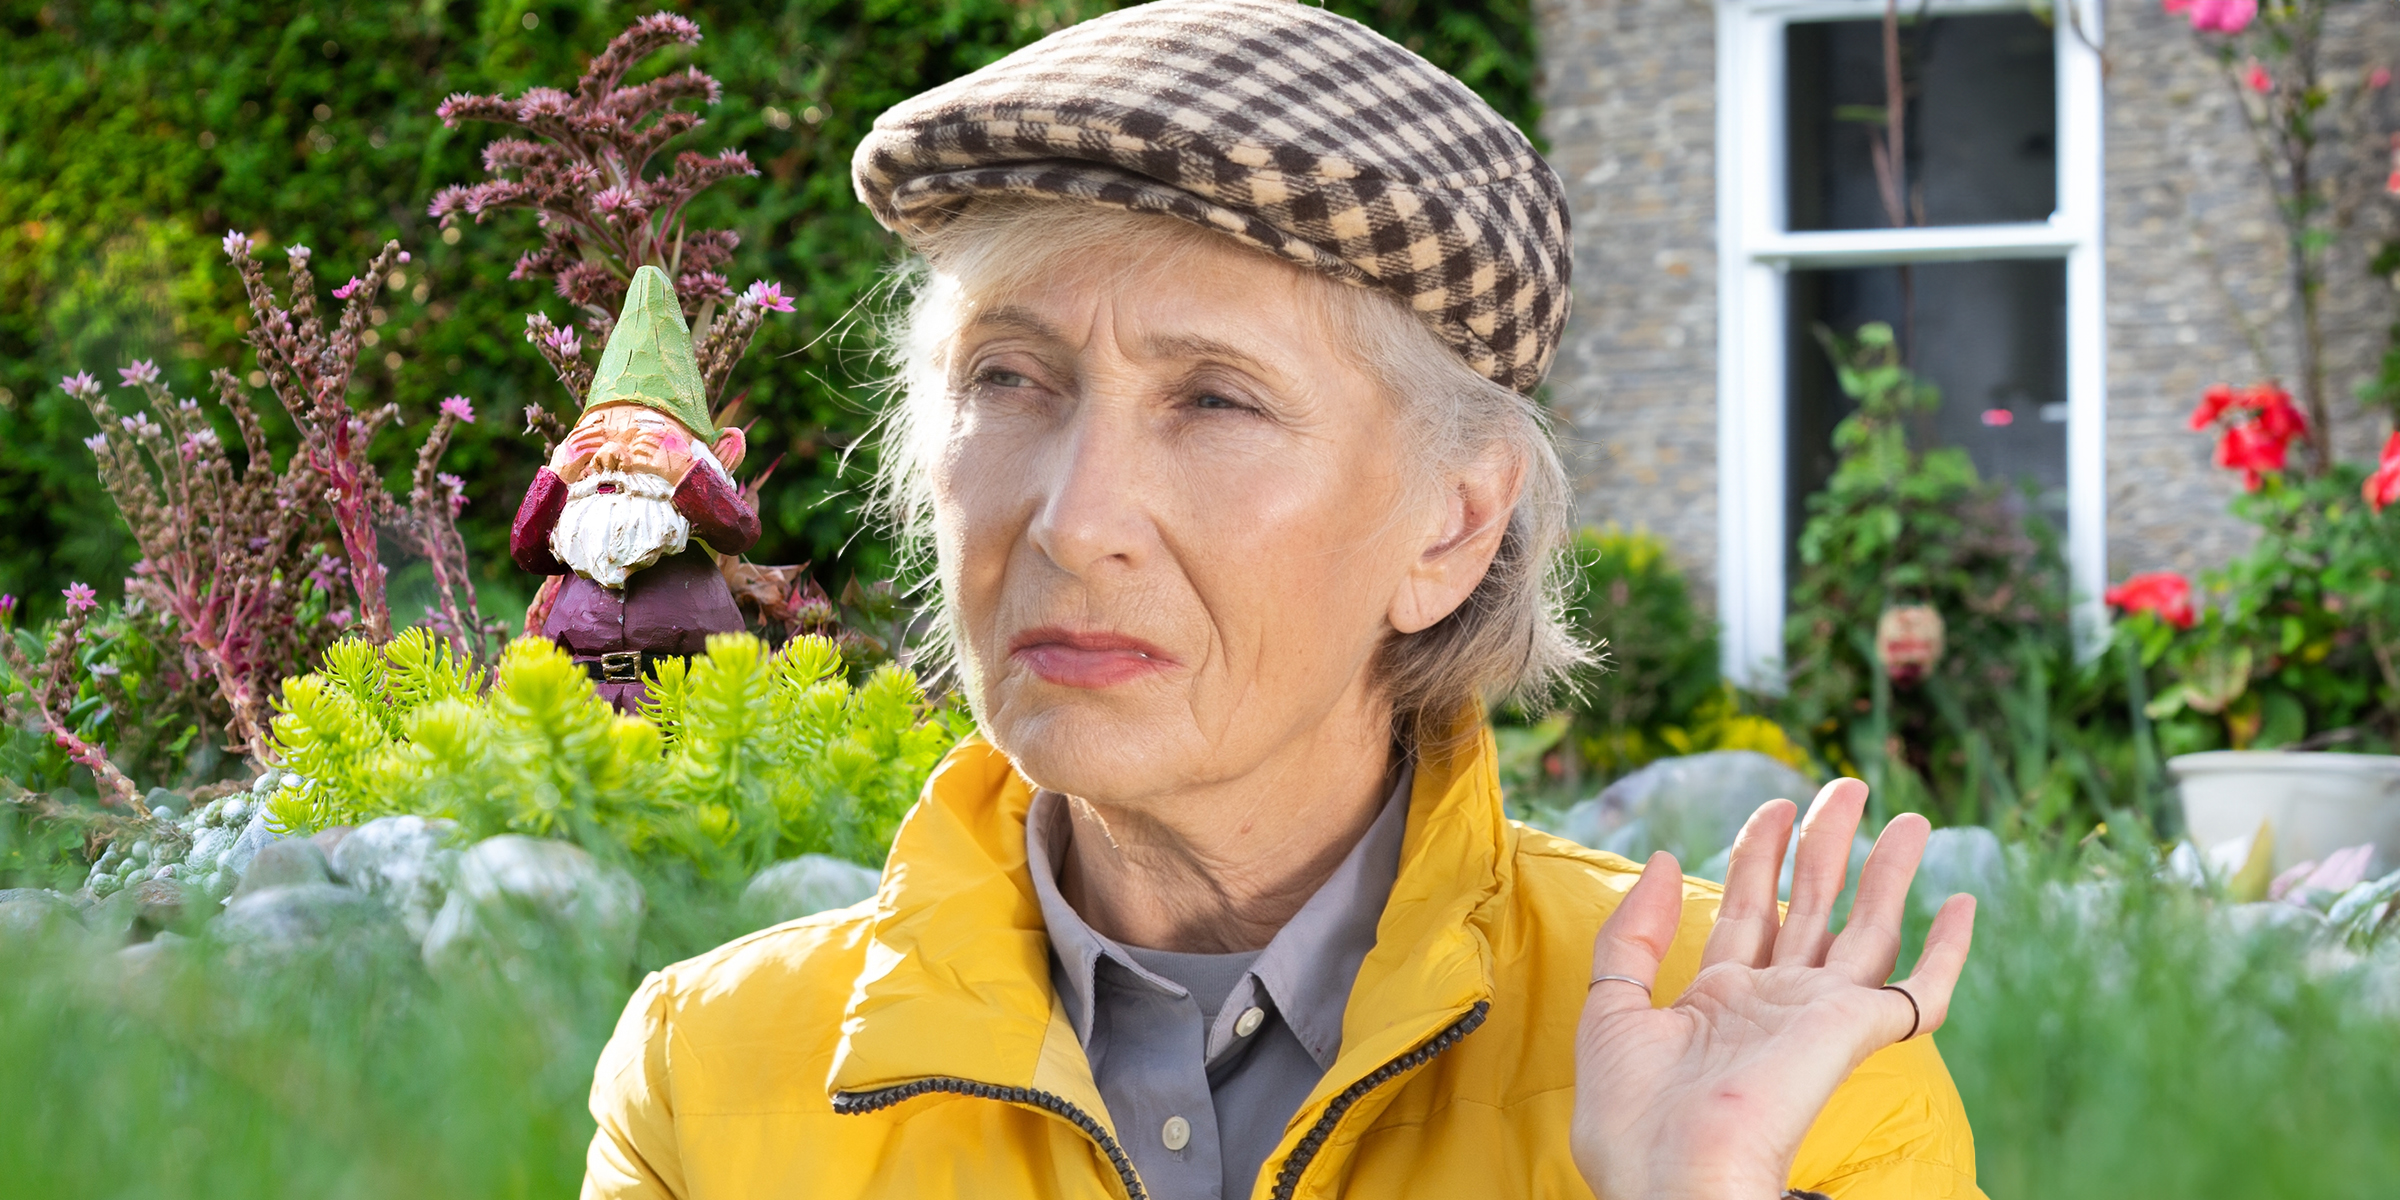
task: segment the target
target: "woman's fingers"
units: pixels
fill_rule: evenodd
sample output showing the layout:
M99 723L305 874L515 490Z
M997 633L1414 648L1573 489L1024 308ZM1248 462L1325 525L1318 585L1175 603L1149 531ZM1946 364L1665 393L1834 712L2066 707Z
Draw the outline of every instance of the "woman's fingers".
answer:
M1835 939L1826 963L1864 986L1883 985L1896 966L1909 890L1930 833L1930 823L1918 814L1903 814L1887 824L1862 870L1859 885L1844 931Z
M1778 886L1783 858L1799 810L1790 800L1778 799L1761 806L1746 823L1734 843L1719 910L1704 953L1702 967L1728 961L1755 968L1767 966L1781 922L1778 904Z
M1942 906L1929 929L1925 946L1912 974L1898 986L1905 987L1917 1004L1917 1036L1931 1033L1945 1023L1949 1004L1971 945L1976 900L1969 894L1952 895Z
M1790 901L1772 956L1773 965L1821 966L1831 937L1827 933L1833 908L1845 884L1850 846L1864 809L1868 789L1862 781L1842 777L1827 784L1817 795L1802 825Z
M1651 1006L1650 990L1680 924L1682 879L1676 858L1663 851L1652 856L1635 884L1599 930L1594 949L1592 980L1585 1011L1612 1011Z

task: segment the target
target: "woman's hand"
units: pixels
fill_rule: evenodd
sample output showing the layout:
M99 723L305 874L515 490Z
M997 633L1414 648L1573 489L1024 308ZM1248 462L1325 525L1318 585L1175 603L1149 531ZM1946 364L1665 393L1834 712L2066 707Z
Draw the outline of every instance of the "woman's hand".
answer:
M1778 880L1796 810L1787 799L1767 803L1746 823L1733 850L1721 905L1696 979L1670 1007L1653 1009L1648 990L1678 929L1682 878L1672 855L1658 853L1597 936L1590 990L1579 1029L1573 1151L1580 1172L1602 1200L1771 1200L1781 1194L1798 1146L1836 1087L1871 1053L1910 1036L1925 1036L1941 1025L1971 939L1974 899L1955 895L1939 911L1905 995L1882 987L1895 967L1909 888L1931 828L1922 816L1905 814L1889 822L1863 869L1849 923L1837 939L1827 932L1868 790L1856 779L1838 779L1819 792L1801 833L1788 915L1778 916Z

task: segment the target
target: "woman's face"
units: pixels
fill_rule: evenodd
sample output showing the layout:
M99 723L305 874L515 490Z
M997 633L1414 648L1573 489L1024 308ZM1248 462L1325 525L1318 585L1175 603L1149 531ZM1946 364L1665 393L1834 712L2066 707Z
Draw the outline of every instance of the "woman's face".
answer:
M1367 680L1376 647L1397 628L1428 625L1410 581L1445 522L1445 506L1414 483L1401 414L1367 374L1339 351L1315 281L1282 264L1229 247L1200 249L1164 269L1138 267L1134 249L1088 256L975 301L950 351L950 408L933 478L939 561L968 679L987 733L1040 786L1116 804L1244 776L1276 756L1302 752L1332 714L1382 716Z

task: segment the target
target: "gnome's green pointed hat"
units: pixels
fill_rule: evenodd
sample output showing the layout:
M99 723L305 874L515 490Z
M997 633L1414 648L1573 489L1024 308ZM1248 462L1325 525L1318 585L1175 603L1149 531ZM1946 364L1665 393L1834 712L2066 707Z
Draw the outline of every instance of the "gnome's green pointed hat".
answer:
M668 276L656 266L644 265L635 273L619 320L610 335L585 403L585 411L609 403L637 403L670 415L702 439L713 443L717 436L710 414L691 336Z

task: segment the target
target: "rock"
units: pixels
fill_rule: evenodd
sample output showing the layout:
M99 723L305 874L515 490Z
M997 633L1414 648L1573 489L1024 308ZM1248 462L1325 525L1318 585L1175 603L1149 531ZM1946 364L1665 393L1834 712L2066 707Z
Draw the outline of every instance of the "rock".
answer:
M854 904L875 895L881 879L873 869L821 854L807 854L772 866L756 875L746 887L742 900L744 914L764 926Z
M1805 808L1817 788L1806 777L1776 759L1754 751L1716 751L1703 754L1659 760L1609 785L1596 797L1571 807L1559 820L1557 834L1591 848L1607 850L1638 860L1659 849L1670 850L1689 868L1729 848L1740 827L1759 806L1775 798L1788 798Z
M396 924L384 906L362 892L323 881L262 889L237 897L209 928L213 937L235 947L274 950L300 949L335 935L396 936Z
M81 928L83 921L77 906L66 896L47 889L14 888L0 890L0 936L24 935L39 936L65 928Z
M219 860L219 866L236 881L245 873L256 854L269 843L284 837L269 827L269 816L264 804L254 804L249 807L250 817L232 843L223 852Z
M270 842L258 851L232 893L234 899L271 888L303 884L332 882L331 869L322 851L309 840L283 839Z
M476 844L460 857L452 890L424 939L422 952L427 966L438 973L454 974L474 967L480 960L497 965L528 955L580 957L597 970L620 972L631 963L645 905L639 885L625 872L602 866L581 848L559 841L504 834Z
M170 879L148 879L131 887L136 926L153 931L166 930L181 920L185 906L185 892L182 886Z
M150 940L126 946L116 952L117 961L129 972L141 972L156 968L190 941L186 936L163 930Z
M2008 880L2008 865L2000 840L1992 830L1978 826L1941 828L1931 832L1911 891L1911 904L1925 912L1935 912L1949 896L1961 893L1974 895L1982 912L2001 900Z
M354 830L352 826L334 826L319 831L310 838L329 859L338 847Z
M163 820L172 820L182 812L185 806L184 798L173 791L163 788L151 788L143 801L153 817Z
M374 820L338 839L330 859L334 878L381 900L398 916L412 938L422 942L444 902L459 853L448 845L458 829L454 821L397 815Z

